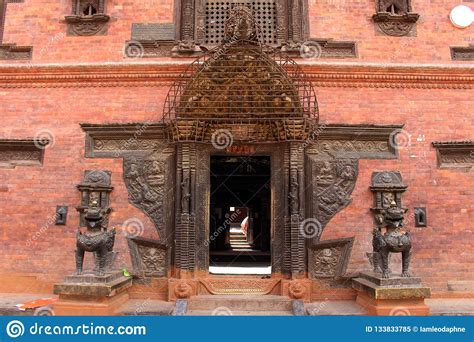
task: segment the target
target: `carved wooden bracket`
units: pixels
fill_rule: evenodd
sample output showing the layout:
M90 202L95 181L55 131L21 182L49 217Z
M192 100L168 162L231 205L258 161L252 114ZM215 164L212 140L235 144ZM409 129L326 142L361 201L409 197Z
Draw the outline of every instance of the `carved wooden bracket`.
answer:
M471 141L456 141L434 142L432 144L437 150L438 167L444 169L453 169L463 171L470 171L474 170L474 141L470 140Z
M376 0L376 11L378 12L371 17L381 31L387 35L400 37L409 35L419 18L419 14L412 12L410 0Z
M0 167L13 168L16 166L41 166L43 162L44 154L45 149L49 143L49 141L43 140L39 141L34 139L28 140L17 140L5 139L0 141Z

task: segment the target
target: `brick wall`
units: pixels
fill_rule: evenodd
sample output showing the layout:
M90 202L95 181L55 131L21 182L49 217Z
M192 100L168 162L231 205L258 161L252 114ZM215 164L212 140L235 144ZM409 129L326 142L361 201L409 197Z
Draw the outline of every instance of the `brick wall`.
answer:
M39 130L50 130L55 141L46 151L43 167L19 167L0 170L0 272L36 275L49 283L72 272L74 265L75 233L79 217L74 208L79 204L79 193L74 186L82 181L84 169L106 169L112 171L113 190L111 197L112 212L109 224L118 228L116 249L119 253L118 266L130 267L128 249L120 227L125 220L136 216L145 223L145 236L156 238L156 231L148 218L128 202L127 193L122 178L122 162L118 159L84 159L84 135L78 123L121 123L145 121L160 114L168 87L93 87L0 89L0 138L20 139L34 137ZM360 176L352 196L353 202L327 225L323 239L356 236L349 272L355 272L369 267L365 252L371 249L372 217L368 208L372 206L372 195L368 189L372 171L392 169L400 170L409 189L404 197L410 218L408 226L413 232L414 243L413 272L436 290L445 290L447 280L474 279L472 247L474 243L471 220L474 215L474 178L468 173L437 169L435 153L430 141L473 139L474 133L472 89L430 89L323 87L317 90L322 122L359 124L405 124L405 129L411 136L411 144L402 150L398 160L360 160ZM107 12L111 17L108 36L82 37L65 37L64 15L70 14L70 1L27 1L8 5L4 42L34 46L33 63L66 63L123 61L123 43L130 38L131 23L172 22L173 5L172 0L108 1ZM377 35L370 18L375 8L374 1L310 0L311 37L357 41L360 61L427 63L450 63L449 46L472 44L474 25L464 31L454 28L447 18L450 9L459 3L455 1L436 2L421 0L413 3L414 10L421 15L415 37L396 38ZM414 228L412 216L414 206L426 206L428 211L428 228ZM67 226L56 226L51 223L57 205L70 206Z
M309 16L311 37L318 38L355 41L358 45L359 60L366 61L435 63L461 63L451 61L449 46L464 46L474 43L474 25L464 30L455 28L450 22L448 17L451 9L460 3L455 0L433 2L428 0L413 1L413 10L420 14L415 36L399 38L377 34L370 17L375 13L375 2L371 0L350 1L346 0L309 0ZM71 1L39 1L25 0L25 2L8 4L4 38L4 43L15 43L19 45L33 46L33 62L55 62L123 61L123 43L131 38L131 23L168 23L173 21L173 0L153 0L129 1L117 0L107 1L107 12L111 17L107 36L71 37L65 35L66 27L63 16L71 14Z
M0 169L0 213L1 269L24 273L47 274L49 278L60 278L74 270L75 231L78 223L78 215L74 208L79 204L79 193L74 187L81 181L85 169L106 169L112 171L113 190L111 197L112 214L109 224L118 228L116 249L119 253L118 266L130 267L128 248L120 226L126 220L135 216L145 223L145 236L156 238L156 231L143 213L128 203L127 192L122 179L122 162L118 159L84 159L84 134L79 126L79 122L100 123L145 121L160 113L167 88L104 88L19 89L2 90L3 98L9 99L2 108L2 125L0 136L10 138L25 138L34 136L39 130L48 129L54 134L54 143L46 151L43 167L17 167L13 169ZM403 199L409 210L408 228L413 231L414 249L412 270L436 290L445 290L447 280L474 279L471 270L474 260L472 249L474 239L471 220L474 215L474 179L470 173L436 169L435 152L430 143L434 140L470 139L473 135L474 120L472 113L472 90L437 90L365 88L318 88L317 92L322 122L333 123L348 123L405 124L405 129L411 136L411 144L401 151L399 160L361 160L359 177L352 197L354 201L328 224L322 239L356 236L349 272L356 272L370 267L365 252L371 250L372 217L368 209L372 206L372 195L369 189L371 173L377 170L399 169L409 187ZM412 215L414 206L426 206L428 211L428 228L414 228ZM65 227L49 224L57 205L69 205L68 223Z

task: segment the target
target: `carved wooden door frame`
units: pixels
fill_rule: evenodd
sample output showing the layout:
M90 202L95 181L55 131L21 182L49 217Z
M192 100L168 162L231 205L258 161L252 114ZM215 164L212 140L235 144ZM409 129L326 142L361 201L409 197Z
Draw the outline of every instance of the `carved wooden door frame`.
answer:
M210 197L210 157L217 155L242 155L269 156L271 161L271 226L270 230L271 238L271 251L272 275L278 275L283 273L283 262L285 230L285 209L287 205L288 182L285 182L287 163L283 163L285 146L286 144L277 144L245 145L255 147L255 152L248 154L227 152L215 149L210 145L201 144L196 148L195 183L191 192L196 197L193 202L196 206L194 212L194 237L184 233L188 238L188 242L177 240L175 255L175 260L179 260L185 254L194 260L190 261L194 266L188 267L188 271L194 271L201 276L209 276L209 251ZM183 168L179 165L181 159L178 154L177 161L177 190L179 185L180 174ZM182 198L182 194L177 193L176 200L176 207L179 207ZM188 245L193 239L195 243L194 247ZM179 230L181 228L178 223L175 228ZM194 256L188 253L194 249ZM177 237L183 234L178 231ZM183 266L178 263L179 268Z

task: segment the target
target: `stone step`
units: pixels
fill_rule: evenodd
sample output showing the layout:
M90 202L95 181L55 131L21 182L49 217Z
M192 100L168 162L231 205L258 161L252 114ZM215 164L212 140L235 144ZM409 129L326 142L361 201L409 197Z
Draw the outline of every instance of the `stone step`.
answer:
M293 316L293 313L290 311L237 311L215 310L191 310L186 313L187 316Z
M200 296L192 297L188 303L188 311L212 311L219 308L221 311L230 310L231 312L246 311L259 311L268 312L283 311L292 312L292 302L290 298L272 295L202 295Z

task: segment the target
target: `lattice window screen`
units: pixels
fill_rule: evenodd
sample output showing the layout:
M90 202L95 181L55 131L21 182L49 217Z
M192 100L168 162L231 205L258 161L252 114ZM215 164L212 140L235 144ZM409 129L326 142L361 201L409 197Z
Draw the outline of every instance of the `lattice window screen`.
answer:
M217 1L208 1L206 4L206 37L205 42L206 44L215 45L219 44L222 40L224 36L224 26L225 22L228 18L229 10L235 6L242 5L248 6L254 10L264 38L264 42L268 44L276 44L276 7L275 0L247 1L242 1L235 2Z

